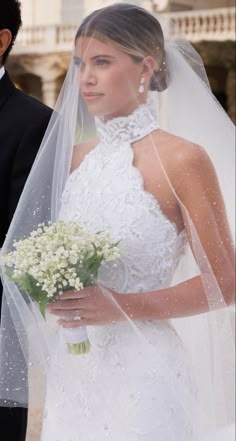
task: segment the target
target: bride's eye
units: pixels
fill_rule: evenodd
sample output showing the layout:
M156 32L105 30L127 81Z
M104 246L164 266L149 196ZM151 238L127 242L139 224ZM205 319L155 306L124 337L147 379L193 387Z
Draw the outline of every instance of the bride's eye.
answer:
M109 60L104 58L99 58L97 59L96 60L96 65L102 66L103 65L107 65L109 64Z
M84 63L80 58L74 57L74 65L78 68L82 68L84 65Z

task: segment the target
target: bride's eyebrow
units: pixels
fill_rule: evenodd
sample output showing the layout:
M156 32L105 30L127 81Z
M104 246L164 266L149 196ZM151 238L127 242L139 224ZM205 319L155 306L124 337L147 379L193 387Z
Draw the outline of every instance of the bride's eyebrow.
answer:
M98 58L105 58L114 59L115 57L110 55L104 54L98 54L100 55L96 55L92 57L91 56L91 60L96 60Z
M90 60L95 60L99 58L103 58L114 59L115 57L105 54L98 54L100 55L96 55L90 58ZM83 60L79 57L75 56L73 58L75 64L79 64L80 65L82 61Z

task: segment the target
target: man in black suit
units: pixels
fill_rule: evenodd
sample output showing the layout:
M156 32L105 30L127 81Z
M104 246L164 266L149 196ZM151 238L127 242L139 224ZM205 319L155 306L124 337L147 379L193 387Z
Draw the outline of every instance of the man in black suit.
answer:
M51 115L51 110L40 102L17 89L12 82L8 74L5 70L4 65L13 45L19 29L21 25L21 18L20 3L15 0L1 0L0 11L0 249L4 241L9 226L28 175L36 155ZM25 437L27 420L27 409L19 408L8 408L0 407L0 439L6 441L24 441ZM2 288L0 284L0 308L1 306Z

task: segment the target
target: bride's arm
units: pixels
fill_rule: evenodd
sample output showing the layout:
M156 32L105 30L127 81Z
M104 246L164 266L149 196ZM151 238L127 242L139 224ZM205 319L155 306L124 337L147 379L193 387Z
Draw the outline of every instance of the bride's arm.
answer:
M174 163L172 180L177 196L181 202L180 206L189 242L197 261L199 261L198 250L205 263L202 268L202 276L198 276L172 287L156 291L135 295L130 295L118 298L121 308L135 319L157 319L172 318L197 314L209 311L209 304L206 292L206 284L212 283L215 277L215 286L210 286L209 290L214 289L214 295L218 284L227 306L234 302L235 291L234 248L228 224L223 200L214 168L205 151L199 147L193 146L192 149L188 148L179 151ZM196 233L197 240L193 245L193 229ZM189 219L193 220L190 225Z

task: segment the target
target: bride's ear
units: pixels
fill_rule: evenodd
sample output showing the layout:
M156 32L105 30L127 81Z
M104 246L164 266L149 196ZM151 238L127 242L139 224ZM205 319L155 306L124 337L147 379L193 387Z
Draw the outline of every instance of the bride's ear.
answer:
M142 72L141 74L146 77L147 80L151 79L152 76L155 70L158 70L158 66L156 60L151 56L147 56L143 59L142 66Z

